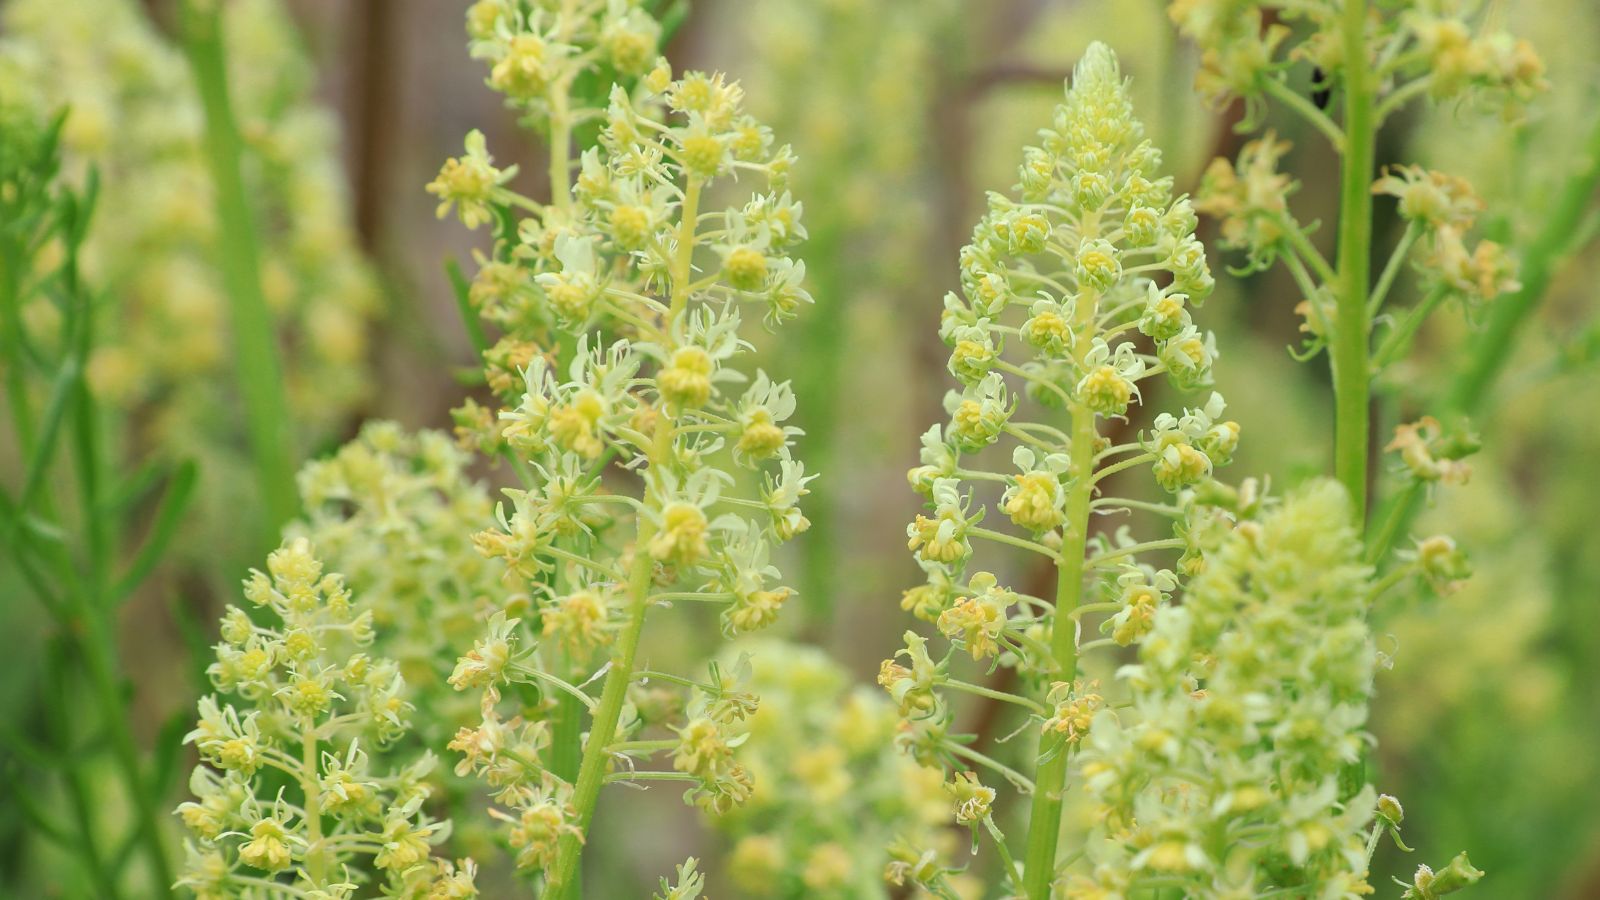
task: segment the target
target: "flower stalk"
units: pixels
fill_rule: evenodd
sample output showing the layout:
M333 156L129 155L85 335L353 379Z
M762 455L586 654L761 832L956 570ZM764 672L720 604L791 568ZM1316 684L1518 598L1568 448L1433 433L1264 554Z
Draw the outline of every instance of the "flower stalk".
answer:
M1056 564L1058 572L1054 601L1051 646L1054 662L1053 680L1070 683L1077 679L1078 649L1078 627L1074 614L1082 602L1094 481L1086 477L1077 477L1068 485L1062 546ZM1040 737L1035 790L1032 797L1023 870L1023 886L1029 900L1049 900L1055 872L1070 746L1064 734L1047 729ZM1072 473L1094 472L1094 455L1100 439L1095 413L1075 398L1068 407L1071 425L1069 448ZM1098 307L1098 292L1091 289L1079 293L1073 355L1077 366L1085 369ZM1090 233L1090 219L1082 226L1087 237L1098 236Z
M1369 482L1368 475L1371 372L1369 366L1370 319L1368 310L1371 258L1373 177L1376 136L1373 93L1365 33L1367 26L1366 0L1345 0L1340 25L1345 65L1343 69L1344 104L1335 319L1330 340L1335 399L1334 473L1352 498L1351 509L1359 531L1365 527Z
M230 300L238 383L254 462L263 514L263 534L269 542L296 512L297 496L294 481L294 440L273 322L262 287L257 225L240 170L243 147L229 94L222 23L224 4L187 0L183 5L184 41L205 115L205 149L211 172L219 224L218 249L225 289Z

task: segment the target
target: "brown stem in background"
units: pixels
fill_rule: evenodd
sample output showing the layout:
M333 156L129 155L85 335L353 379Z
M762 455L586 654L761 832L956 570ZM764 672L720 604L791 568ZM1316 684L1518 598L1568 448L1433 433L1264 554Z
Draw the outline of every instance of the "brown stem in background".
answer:
M352 84L349 101L352 151L351 172L354 190L355 225L361 248L370 255L378 255L386 209L387 186L391 181L394 142L388 129L393 125L396 102L395 74L401 67L394 0L358 0L349 7L347 27Z
M998 87L1013 85L1061 85L1071 76L1071 69L1061 69L1037 66L1026 63L1000 63L975 72L969 80L969 90L976 94L981 94Z

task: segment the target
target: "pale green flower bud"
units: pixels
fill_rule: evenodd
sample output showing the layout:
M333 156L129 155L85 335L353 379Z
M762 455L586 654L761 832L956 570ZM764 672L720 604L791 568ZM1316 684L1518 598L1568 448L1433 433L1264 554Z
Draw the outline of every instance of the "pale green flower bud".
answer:
M1485 873L1472 865L1466 853L1462 852L1455 857L1445 869L1436 872L1426 865L1419 865L1411 884L1402 896L1406 900L1432 900L1469 887L1481 880Z
M1110 289L1122 276L1122 267L1115 248L1105 240L1096 239L1085 241L1077 250L1074 275L1081 288L1102 291Z
M1051 300L1038 300L1031 307L1030 316L1021 327L1022 336L1030 345L1045 355L1055 358L1065 358L1069 353L1075 339L1069 323L1070 311Z

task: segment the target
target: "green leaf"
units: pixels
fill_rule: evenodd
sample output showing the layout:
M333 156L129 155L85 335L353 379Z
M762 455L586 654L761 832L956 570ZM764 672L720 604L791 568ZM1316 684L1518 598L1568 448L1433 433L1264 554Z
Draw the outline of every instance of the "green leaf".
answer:
M77 360L70 358L63 363L54 380L42 423L42 427L30 452L21 494L15 503L16 512L25 517L42 483L49 467L69 398L80 372ZM13 517L7 529L5 542L8 546L15 541L21 520Z
M470 302L469 296L470 284L456 260L450 259L445 262L445 270L451 285L462 320L475 351L481 355L488 349L488 342L478 317Z
M114 604L126 598L153 570L164 554L192 498L197 478L197 465L191 460L184 460L175 470L155 515L155 520L148 537L126 572L116 584L111 599Z

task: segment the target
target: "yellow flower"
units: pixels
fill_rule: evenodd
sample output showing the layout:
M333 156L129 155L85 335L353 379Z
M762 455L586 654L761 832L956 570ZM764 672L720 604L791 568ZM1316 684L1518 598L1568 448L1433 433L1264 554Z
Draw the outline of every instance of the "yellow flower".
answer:
M768 270L767 258L762 252L752 247L744 246L736 248L730 252L724 262L724 270L731 285L738 290L752 291L760 289L764 284Z
M680 501L669 504L662 512L662 524L649 541L648 550L652 557L663 562L670 561L685 565L693 563L706 556L709 552L706 538L709 526L705 513L696 505Z
M668 365L662 369L657 380L661 394L670 403L680 408L699 408L709 400L711 392L711 377L714 367L712 358L703 348L696 346L686 346L678 349L674 352Z
M1034 532L1050 531L1060 526L1065 521L1064 498L1059 478L1048 472L1029 472L1017 476L1003 503L1003 509L1016 525Z
M288 868L293 858L287 835L282 822L275 818L265 818L258 821L251 829L252 839L241 846L238 853L241 861L255 868L270 872L277 872Z

